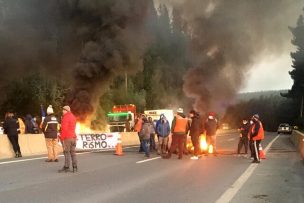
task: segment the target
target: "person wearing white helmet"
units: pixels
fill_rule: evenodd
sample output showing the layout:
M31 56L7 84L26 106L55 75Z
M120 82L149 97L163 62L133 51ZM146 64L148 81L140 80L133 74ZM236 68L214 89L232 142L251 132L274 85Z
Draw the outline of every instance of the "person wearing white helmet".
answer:
M182 159L184 144L184 138L186 134L187 136L189 129L189 122L185 115L184 116L183 110L182 108L178 108L177 111L177 113L172 122L172 126L171 130L172 136L172 142L168 155L163 158L171 158L172 153L175 152L175 151L178 146L178 158L181 159Z

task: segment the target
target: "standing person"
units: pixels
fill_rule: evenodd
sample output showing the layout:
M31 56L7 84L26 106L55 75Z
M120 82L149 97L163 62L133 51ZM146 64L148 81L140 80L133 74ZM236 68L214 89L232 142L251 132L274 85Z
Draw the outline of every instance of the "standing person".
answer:
M203 124L199 115L196 111L192 110L191 110L189 114L190 118L191 118L190 135L192 143L192 144L194 147L194 156L191 157L191 159L195 160L199 159L198 158L200 147L199 142L201 133L203 132Z
M125 123L125 132L131 132L131 122L130 124L131 119L129 115Z
M184 139L185 135L187 135L189 128L189 124L188 120L184 114L183 113L183 109L181 108L180 107L177 111L177 113L172 122L172 126L171 130L172 134L172 142L171 147L167 156L163 157L168 159L171 158L172 153L176 150L177 146L178 148L178 159L182 159L184 144Z
M144 149L142 148L141 139L140 132L142 128L143 122L143 118L145 118L145 116L143 115L138 115L138 119L137 117L134 129L136 133L137 131L140 145L139 148L139 152L144 152Z
M145 153L145 155L146 157L150 157L149 149L148 144L150 140L151 132L151 125L149 121L148 121L146 117L143 117L142 119L143 125L142 123L142 127L139 133L140 138L141 142L141 145Z
M249 133L250 137L253 141L254 159L252 162L253 163L260 163L259 150L259 146L261 142L264 138L264 131L263 126L259 118L259 116L258 114L254 114L252 118L253 123L252 128L251 128Z
M240 137L238 145L238 149L237 152L239 156L241 151L243 145L244 145L245 151L246 156L248 152L248 135L250 127L250 124L247 119L244 118L242 121L242 123L240 127L239 128L240 133Z
M158 136L158 155L165 154L167 149L168 138L170 133L170 125L164 114L163 113L160 117L160 122L158 122L156 131Z
M19 128L19 124L18 119L14 118L14 114L10 112L8 112L7 114L6 112L5 120L3 125L4 131L7 135L9 140L13 147L14 153L15 151L15 158L22 157L22 156L18 140L18 135L20 132Z
M206 139L208 146L212 145L213 147L215 157L217 155L216 146L216 134L218 127L218 122L216 118L215 119L215 114L212 112L210 112L204 126L205 127L206 135Z
M32 120L32 116L29 114L27 114L25 118L25 134L34 134L34 126Z
M252 129L254 123L252 119L251 119L249 123L250 123L249 131L248 135L249 143L249 148L251 153L251 157L249 158L254 159L254 155L255 157L254 153L254 149L253 140L251 136L250 138L250 133Z
M70 159L71 157L72 161L73 172L77 172L77 167L76 150L75 152L76 144L76 135L75 131L76 127L76 118L71 111L71 110L69 106L64 106L63 109L63 115L61 123L61 133L60 138L63 143L65 162L64 167L57 172L68 172L69 170L70 163Z
M46 162L50 162L55 161L53 162L58 162L58 132L59 124L57 119L54 115L53 107L50 105L49 106L47 109L47 115L43 121L42 126L42 130L43 132L45 137L46 145L48 152L48 158L46 161Z
M152 117L148 117L148 121L150 124L150 151L154 151L156 150L155 135L155 130L154 123L152 119Z

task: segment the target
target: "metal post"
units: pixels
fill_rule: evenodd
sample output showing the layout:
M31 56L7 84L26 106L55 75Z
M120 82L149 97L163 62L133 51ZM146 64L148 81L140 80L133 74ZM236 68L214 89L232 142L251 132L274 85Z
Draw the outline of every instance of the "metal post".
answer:
M300 114L301 119L303 116L303 96L302 94L301 101L301 103Z
M128 75L126 70L125 75L125 82L126 94L128 91Z

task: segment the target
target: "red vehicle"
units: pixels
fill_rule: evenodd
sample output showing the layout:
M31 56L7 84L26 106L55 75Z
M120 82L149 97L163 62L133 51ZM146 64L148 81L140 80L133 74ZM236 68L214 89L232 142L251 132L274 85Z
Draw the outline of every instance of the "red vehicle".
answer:
M112 113L119 113L126 112L130 112L134 113L135 116L136 114L136 106L133 104L126 104L122 105L116 105L112 107Z

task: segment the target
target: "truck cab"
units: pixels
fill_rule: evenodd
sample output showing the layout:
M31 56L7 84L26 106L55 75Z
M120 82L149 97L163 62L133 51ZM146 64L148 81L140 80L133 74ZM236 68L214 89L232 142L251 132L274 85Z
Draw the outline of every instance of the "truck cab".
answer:
M136 106L133 104L125 104L123 105L116 105L112 107L112 112L108 113L107 116L108 128L110 132L125 132L127 131L126 126L128 122L130 129L133 129L134 127L136 110Z

